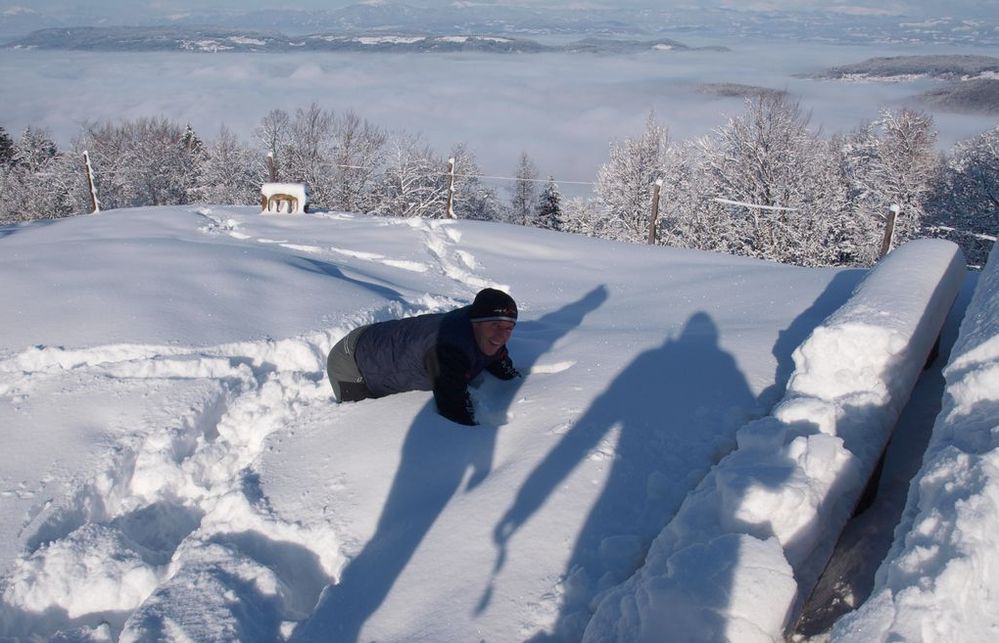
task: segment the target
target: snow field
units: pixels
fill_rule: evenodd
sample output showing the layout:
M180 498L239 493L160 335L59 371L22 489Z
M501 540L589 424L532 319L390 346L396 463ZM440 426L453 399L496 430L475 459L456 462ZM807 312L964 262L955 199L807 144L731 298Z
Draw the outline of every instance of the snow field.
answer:
M120 386L140 401L118 397L110 405L172 406L165 414L142 411L110 450L102 454L91 473L66 480L64 493L32 506L18 536L24 536L27 552L10 563L2 586L4 614L0 622L0 635L25 636L59 632L82 638L121 634L121 641L193 636L216 640L267 640L282 621L302 619L311 611L322 587L334 580L343 562L337 535L326 526L278 519L262 497L253 468L268 435L283 428L311 404L329 405L324 361L328 347L353 327L374 321L454 307L454 299L424 294L408 299L390 298L378 309L342 317L340 326L280 340L241 341L207 348L137 343L108 344L79 348L33 345L0 361L0 394L15 402L15 414L35 416L47 391ZM191 213L200 234L280 248L310 254L343 254L393 269L424 274L430 264L324 245L309 245L244 231L242 221L204 208ZM383 220L379 226L414 230L444 274L469 279L460 266L474 266L473 256L450 247L461 235L445 222ZM70 222L64 229L82 231L63 240L74 244L89 236L99 237L93 245L120 234L107 217ZM182 236L183 215L156 222ZM121 256L131 255L134 239L121 239ZM276 229L301 222L271 218ZM141 282L142 267L156 264L155 260L133 265ZM132 328L142 336L150 324L140 323ZM97 618L100 626L74 625ZM156 215L156 209L145 209L135 216ZM17 495L29 501L35 492L25 491ZM349 223L351 216L325 215Z
M999 567L999 538L994 527L999 521L999 318L999 251L993 249L965 316L945 374L946 385L942 409L936 420L921 469L912 483L901 522L896 528L892 549L876 574L874 592L865 604L836 623L831 640L838 642L880 642L907 640L932 642L955 641L993 641L999 638L999 598L994 589Z
M143 604L155 591L171 591L194 566L201 575L227 568L234 558L241 562L231 572L237 577L256 578L262 594L280 594L281 581L268 571L235 548L224 546L228 534L252 533L280 542L316 546L324 555L315 558L326 580L334 575L339 564L337 543L326 532L278 522L245 494L248 472L267 434L282 426L300 405L328 398L317 373L323 373L324 359L321 348L333 340L328 332L306 338L228 345L212 350L185 353L178 347L124 346L68 351L51 347L30 349L0 365L0 371L15 375L4 383L6 391L26 396L45 379L58 377L65 371L86 371L103 379L151 381L194 381L202 383L202 394L175 422L147 428L120 449L106 469L80 485L77 493L40 516L40 546L17 563L2 597L9 608L27 613L63 612L70 621L85 613L126 614ZM150 606L132 616L123 633L123 641L139 630L139 640L151 634L151 622L170 619L157 612L155 595ZM313 597L282 596L281 604L299 617L312 606ZM206 595L197 600L200 608L223 599L225 592L214 592L196 583ZM193 548L189 542L224 543L215 547ZM44 630L34 618L27 625L33 630ZM13 634L19 631L15 621L4 624ZM187 551L195 552L196 564L184 557ZM232 616L233 628L238 631L239 620ZM53 629L62 617L54 617Z
M0 636L80 640L309 640L310 630L389 641L581 639L595 601L632 575L653 541L716 462L737 446L739 429L779 400L792 370L792 352L819 322L844 303L862 272L796 268L714 254L628 245L499 224L385 219L326 213L299 217L260 216L250 208L145 208L3 230L0 268L12 305L0 309L0 324L9 329L0 348L0 424L9 427L0 479L3 565ZM456 427L436 414L429 393L416 392L341 406L331 404L324 374L325 352L356 325L467 304L480 285L509 285L522 313L510 351L527 377L510 384L486 377L471 390L482 427ZM673 563L708 571L654 588L646 604L675 597L677 622L692 624L716 608L702 596L737 596L731 622L717 621L714 631L760 632L781 618L766 613L773 596L793 596L797 588L781 547L741 531L685 550ZM756 519L766 501L791 531L790 500L732 478L725 525ZM838 454L808 447L792 454L810 472ZM739 504L738 489L757 494L752 506Z
M586 630L585 641L658 641L667 625L677 640L723 639L742 641L778 641L817 578L875 466L963 281L964 263L959 249L947 241L923 240L898 248L871 271L845 304L820 325L794 353L795 368L783 398L769 417L750 422L737 433L738 447L711 471L653 543L643 567L625 583L605 594ZM711 560L710 573L704 573L704 558Z

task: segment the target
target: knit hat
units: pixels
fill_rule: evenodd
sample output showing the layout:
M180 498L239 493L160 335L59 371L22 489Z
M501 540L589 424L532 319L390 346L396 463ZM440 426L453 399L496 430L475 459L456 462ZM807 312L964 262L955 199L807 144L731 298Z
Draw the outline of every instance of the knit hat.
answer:
M480 291L476 296L470 308L470 318L472 322L493 321L505 321L516 322L518 314L516 303L508 294L496 289L487 288Z

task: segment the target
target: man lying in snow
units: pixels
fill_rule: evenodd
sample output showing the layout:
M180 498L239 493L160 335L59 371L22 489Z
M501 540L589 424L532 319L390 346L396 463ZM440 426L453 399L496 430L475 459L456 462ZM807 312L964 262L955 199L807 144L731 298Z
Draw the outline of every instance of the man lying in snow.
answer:
M510 338L518 316L516 304L509 294L487 287L477 294L472 304L446 313L434 313L362 326L350 332L333 347L327 358L327 372L337 402L377 398L395 393L414 390L432 390L439 413L452 421L467 425L476 424L467 384L484 370L505 381L519 376L509 357L506 345Z

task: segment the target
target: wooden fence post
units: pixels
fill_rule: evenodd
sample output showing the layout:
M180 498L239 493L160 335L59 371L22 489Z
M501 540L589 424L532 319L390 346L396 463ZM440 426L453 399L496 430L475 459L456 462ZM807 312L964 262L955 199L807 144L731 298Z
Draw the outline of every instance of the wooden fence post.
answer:
M892 204L889 209L889 213L887 218L885 230L880 250L879 259L890 253L893 244L897 218L901 208L898 204Z
M447 199L447 208L446 212L448 217L452 219L458 219L453 208L454 183L455 179L455 158L448 158L448 167L449 181Z
M660 192L664 181L660 178L655 181L653 189L652 205L647 244L654 245L657 239L657 233L656 229L659 212Z
M83 154L85 165L85 169L88 182L92 212L94 214L100 213L100 204L98 199L93 170L88 151L84 150Z

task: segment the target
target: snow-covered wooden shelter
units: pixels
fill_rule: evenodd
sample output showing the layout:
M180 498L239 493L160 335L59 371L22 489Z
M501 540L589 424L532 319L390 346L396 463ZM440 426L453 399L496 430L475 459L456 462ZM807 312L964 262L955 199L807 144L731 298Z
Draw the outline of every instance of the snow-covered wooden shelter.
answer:
M300 214L308 211L309 199L308 185L302 183L264 183L261 188L261 214Z

